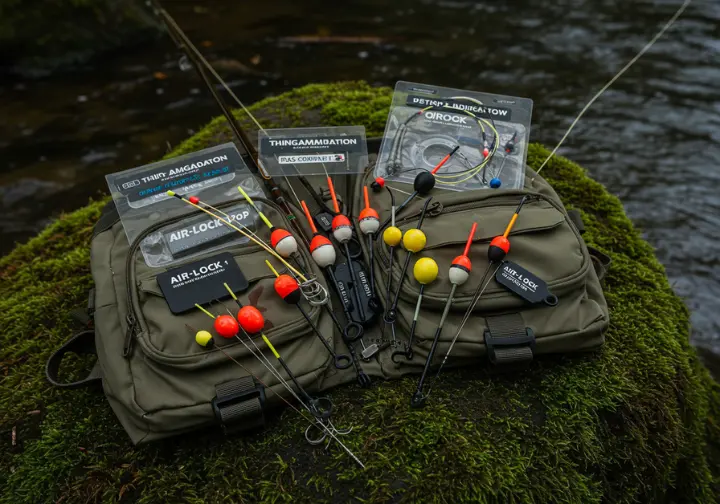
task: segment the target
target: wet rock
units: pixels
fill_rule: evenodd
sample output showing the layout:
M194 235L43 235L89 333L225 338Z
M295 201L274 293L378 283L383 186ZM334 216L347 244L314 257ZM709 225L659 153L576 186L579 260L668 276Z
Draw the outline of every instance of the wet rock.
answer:
M71 70L111 51L140 45L159 35L159 23L145 5L141 2L130 0L86 0L81 2L73 0L42 0L34 2L20 2L16 0L0 0L0 74L8 74L26 77L42 77L51 73Z

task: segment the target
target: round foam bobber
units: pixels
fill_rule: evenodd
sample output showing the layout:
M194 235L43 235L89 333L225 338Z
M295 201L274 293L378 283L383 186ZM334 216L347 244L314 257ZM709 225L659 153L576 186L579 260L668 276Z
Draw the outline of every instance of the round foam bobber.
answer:
M378 192L383 189L385 185L385 181L383 177L377 177L371 184L371 189L372 187L373 191Z
M302 295L298 282L289 275L283 274L275 278L274 287L276 291L284 301L290 304L296 304L300 302Z
M215 330L221 337L226 338L231 338L238 334L239 328L238 321L233 317L229 315L220 315L215 318L214 325Z
M494 262L498 262L502 260L506 255L509 251L510 247L510 243L508 239L501 235L493 238L490 244L488 251L488 257L490 261Z
M312 237L309 248L314 261L322 268L327 267L335 263L336 257L336 253L334 247L328 238L319 234Z
M422 171L415 177L413 187L414 185L414 190L423 195L429 193L434 187L436 181L434 175L427 171Z
M426 241L426 236L421 230L417 229L409 229L404 235L402 240L404 248L411 252L416 253L420 251L425 247Z
M274 228L270 236L272 248L283 258L287 258L297 252L298 246L296 239L290 232L282 228Z
M402 231L398 228L394 226L389 226L383 233L383 239L386 244L393 247L399 245L402 239Z
M489 149L486 147L485 147L482 152L484 157L487 158L489 155Z
M456 257L452 262L451 266L449 269L449 280L451 284L458 285L462 285L468 280L471 269L471 260L466 256L462 255Z
M414 265L413 273L415 278L419 283L424 285L430 283L436 279L438 274L438 266L435 260L427 257L422 257Z
M371 208L365 208L360 212L359 217L359 226L361 231L365 234L376 233L380 226L379 214L373 209Z
M499 178L495 177L490 180L489 186L494 189L499 188L502 184L501 180Z
M190 202L197 205L200 201L198 197L196 196L190 196L188 199Z
M243 329L249 334L255 334L261 332L264 327L265 323L264 317L256 307L252 306L244 306L238 311L237 320Z
M211 333L207 331L201 330L196 333L195 338L196 343L203 347L207 347L212 346L213 342L213 338Z
M349 241L352 237L352 228L350 220L346 216L342 214L338 214L333 218L332 223L332 227L333 235L337 241L341 243L345 243Z

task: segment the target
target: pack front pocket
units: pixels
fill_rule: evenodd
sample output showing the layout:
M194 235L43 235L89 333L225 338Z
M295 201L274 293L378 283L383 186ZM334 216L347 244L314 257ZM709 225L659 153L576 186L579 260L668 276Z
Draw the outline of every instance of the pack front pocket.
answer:
M172 314L157 282L157 275L167 270L147 266L137 248L130 247L134 254L131 267L127 269L128 281L130 314L134 319L134 324L128 323L128 333L132 341L137 341L144 354L157 362L178 367L193 368L210 366L228 358L217 349L204 349L195 343L194 336L196 330L207 330L215 335L212 319L197 309L178 315ZM284 302L274 290L274 276L264 262L270 258L277 267L278 261L271 258L270 254L257 245L247 244L227 248L243 272L249 283L248 290L237 295L243 305L254 305L266 318L265 334L280 347L285 343L301 337L312 337L308 342L308 352L316 352L323 361L329 358L320 341L313 336L312 328L297 308ZM249 343L246 338L234 338L224 339L216 335L214 340L234 358L250 355L250 351L242 342ZM239 307L233 300L228 299L212 303L207 309L215 316L226 314L236 316ZM263 201L268 218L282 226L289 226L282 213L268 202ZM313 323L318 323L321 309L303 302L303 306ZM300 259L304 264L314 266L309 255L303 247L299 247ZM267 229L258 233L265 241ZM309 274L319 278L319 272L312 270ZM264 347L261 339L257 346ZM328 343L334 344L331 335Z

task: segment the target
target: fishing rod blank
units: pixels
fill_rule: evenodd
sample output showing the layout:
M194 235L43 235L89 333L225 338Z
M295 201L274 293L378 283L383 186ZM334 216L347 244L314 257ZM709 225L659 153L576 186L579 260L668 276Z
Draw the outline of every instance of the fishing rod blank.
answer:
M423 394L423 386L439 342L443 327L452 304L457 288L465 283L469 277L471 269L471 262L469 258L469 253L475 233L477 229L477 224L473 223L463 254L455 258L452 262L449 271L449 280L452 286L439 323L434 336L424 367L422 374L418 382L416 390L411 399L411 407L418 407L424 404L425 398ZM412 359L412 353L407 358ZM410 345L409 351L413 352ZM481 283L485 280L482 278Z
M337 354L322 335L317 327L303 307L299 304L302 298L299 285L297 281L289 275L283 274L279 274L267 259L266 264L276 276L274 284L275 290L282 299L289 304L295 305L330 354L334 360L334 364L337 369L345 369L351 366L351 358L347 355L341 354Z

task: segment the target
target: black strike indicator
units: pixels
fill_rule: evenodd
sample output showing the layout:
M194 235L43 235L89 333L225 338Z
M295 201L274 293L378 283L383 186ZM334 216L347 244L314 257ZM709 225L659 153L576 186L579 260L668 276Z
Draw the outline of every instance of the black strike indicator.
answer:
M238 190L263 221L271 232L270 236L271 246L278 254L287 259L292 257L297 253L298 249L297 239L287 230L283 228L274 226L271 222L258 208L254 202L242 187L238 186Z
M313 233L309 248L313 259L327 275L334 286L339 297L348 324L343 327L336 315L327 303L323 306L340 332L349 351L353 366L356 372L358 384L364 388L371 386L371 379L362 369L357 358L353 343L359 339L364 349L365 347L362 338L364 331L362 325L353 321L350 312L343 300L343 294L331 266L335 263L336 255L334 247L328 238L319 233L304 199L300 203L309 225Z
M359 213L359 226L362 233L368 236L369 261L370 277L370 289L374 299L375 292L374 269L374 236L380 226L379 216L377 211L370 207L369 200L368 189L365 185L363 188L365 208Z
M331 177L327 176L327 181L333 203L334 210L336 214L332 222L332 231L335 238L344 248L348 267L353 284L352 292L355 299L355 305L358 315L361 320L365 318L359 291L362 285L357 276L357 273L354 267L348 244L352 237L352 224L348 217L341 213L333 183ZM377 350L365 357L375 354Z
M449 280L452 286L439 323L437 328L425 363L424 368L416 389L411 399L411 407L418 407L423 405L426 397L423 393L423 386L432 361L435 354L444 325L446 319L452 304L457 288L462 285L468 280L471 269L471 262L469 258L469 253L477 228L477 223L473 223L465 248L462 255L456 257L452 262L449 271Z
M327 350L332 356L334 360L334 364L337 369L346 369L352 365L351 358L347 355L341 354L337 354L322 335L316 325L311 319L306 311L300 304L302 297L299 285L296 280L289 275L278 273L269 261L266 260L266 264L276 276L274 284L275 291L283 300L289 304L295 305Z
M488 259L489 263L474 293L471 301L444 357L436 373L433 381L437 380L462 330L472 314L476 306L489 284L492 278L487 278L493 265L500 263L496 268L499 269L510 248L510 244L508 237L517 220L519 214L523 206L528 200L527 194L521 200L505 230L504 235L497 236L492 240L488 249ZM415 407L423 406L430 392L429 391L423 396L421 391L415 393L411 401L411 405Z
M397 363L395 359L397 356L402 355L410 361L413 357L414 353L412 349L418 317L420 312L425 286L436 279L439 272L437 262L430 258L423 257L416 262L413 269L413 273L416 280L420 285L419 293L412 322L410 327L409 338L405 352L393 352L391 359Z
M396 214L398 214L418 195L426 196L434 187L436 182L435 175L443 165L447 163L451 158L459 149L461 145L457 145L453 150L441 159L441 160L430 172L426 171L422 171L417 174L414 180L413 187L414 191L400 205L396 210ZM381 228L385 228L389 224L389 219L382 224Z

